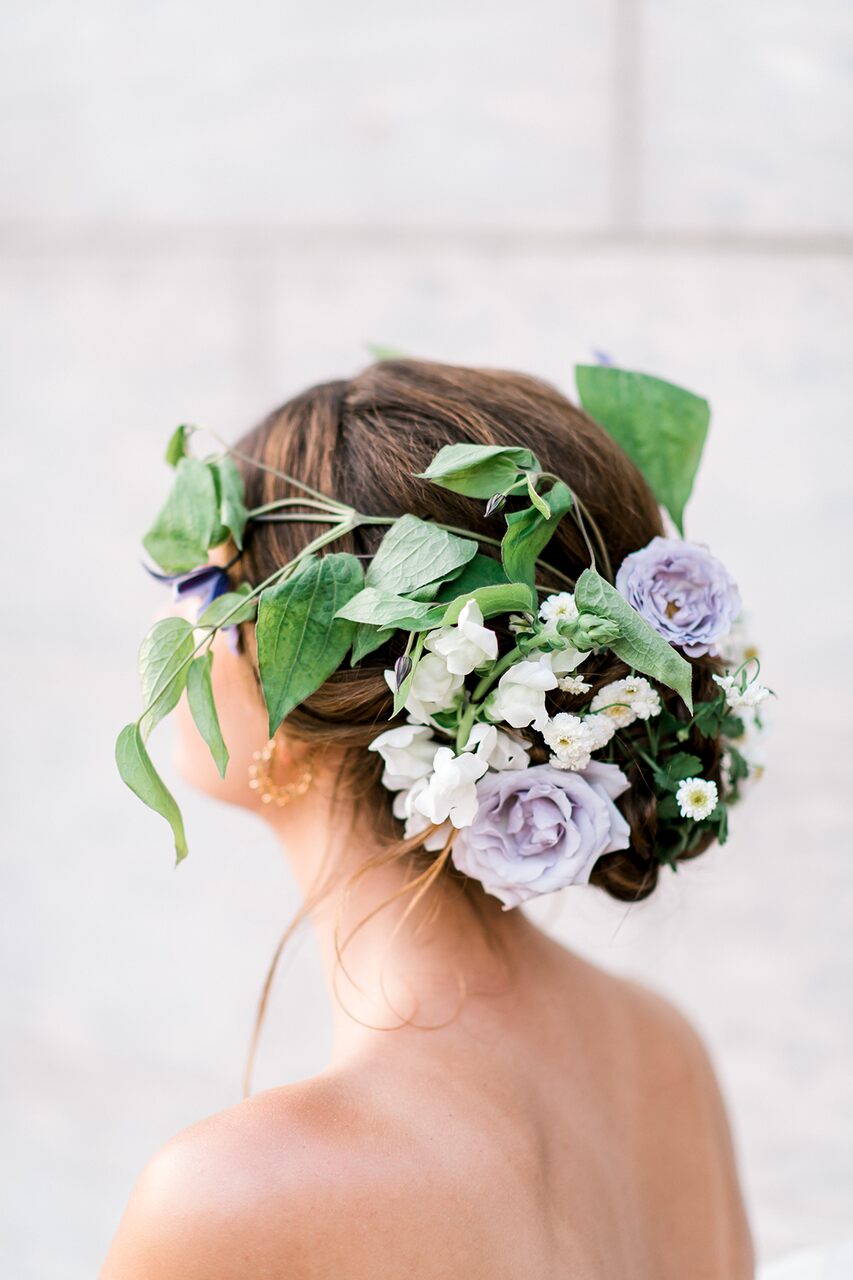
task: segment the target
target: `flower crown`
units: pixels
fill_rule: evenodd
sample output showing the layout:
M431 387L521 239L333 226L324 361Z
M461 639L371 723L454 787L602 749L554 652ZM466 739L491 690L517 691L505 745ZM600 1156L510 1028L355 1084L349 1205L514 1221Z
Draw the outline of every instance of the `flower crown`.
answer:
M703 546L683 540L683 518L711 418L707 401L666 381L603 364L576 368L580 402L634 461L681 537L658 537L626 557L613 575L598 529L568 481L544 470L526 447L455 444L440 449L421 479L484 504L486 515L503 521L502 537L486 538L408 514L398 518L361 513L281 472L274 473L299 493L248 511L237 460L262 465L220 441L222 451L201 459L187 449L194 428L180 426L170 439L165 458L175 469L173 487L143 543L177 596L199 597L197 622L171 616L155 623L141 644L139 663L144 711L118 735L115 758L125 784L172 825L178 863L188 852L181 813L147 753L147 736L186 692L190 712L223 777L229 760L211 690L212 638L221 629L234 641L237 624L256 620L257 658L271 734L347 660L354 667L398 632L405 634L405 652L385 675L393 696L392 726L369 745L384 760L383 785L394 794L393 813L427 850L440 851L506 906L588 879L600 856L630 847L631 831L615 801L630 788L622 764L640 768L657 797L657 857L670 865L712 835L726 840L728 811L747 779L761 771L748 743L769 690L758 682L758 658L736 640L741 598L726 568ZM231 539L241 555L248 521L312 522L323 530L262 583L230 590L226 566L207 564L208 550ZM589 565L573 583L547 561L547 545L561 519L575 520L589 554ZM367 568L354 554L321 550L361 525L388 526ZM723 740L721 783L701 776L701 760L683 747L694 735ZM691 666L683 655L719 657L715 693L694 705ZM631 672L595 690L583 673L588 658L607 649ZM558 690L572 698L572 711L551 712L548 695ZM674 711L661 702L661 685L680 695Z

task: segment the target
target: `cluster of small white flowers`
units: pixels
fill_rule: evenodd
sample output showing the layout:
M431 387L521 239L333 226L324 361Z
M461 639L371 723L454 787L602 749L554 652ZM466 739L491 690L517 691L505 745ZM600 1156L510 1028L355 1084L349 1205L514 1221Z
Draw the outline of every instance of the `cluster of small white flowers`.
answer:
M638 719L646 720L659 714L662 708L659 694L646 678L639 676L633 676L612 682L602 687L591 700L590 707L593 712L599 712L610 719L616 728L625 728Z
M754 710L762 704L771 694L771 690L754 679L748 681L745 669L739 672L727 673L723 676L713 675L713 680L724 690L727 704L732 710Z
M555 767L568 770L583 770L590 762L593 752L606 745L615 731L613 725L604 717L594 714L583 717L569 713L559 713L548 721L542 732L543 737L552 751L551 764Z

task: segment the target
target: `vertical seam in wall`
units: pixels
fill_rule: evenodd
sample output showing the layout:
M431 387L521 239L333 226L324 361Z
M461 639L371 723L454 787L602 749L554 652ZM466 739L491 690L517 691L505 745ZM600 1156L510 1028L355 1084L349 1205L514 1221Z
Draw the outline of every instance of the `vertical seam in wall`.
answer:
M614 0L612 41L611 134L610 159L610 203L612 228L623 234L639 230L642 218L643 122L642 115L642 9L644 0Z

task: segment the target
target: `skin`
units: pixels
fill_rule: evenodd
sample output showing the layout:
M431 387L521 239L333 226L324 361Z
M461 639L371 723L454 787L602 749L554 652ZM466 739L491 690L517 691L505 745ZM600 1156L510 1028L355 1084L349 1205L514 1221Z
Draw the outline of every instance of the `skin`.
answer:
M325 1277L524 1280L740 1280L753 1276L753 1260L725 1112L706 1051L683 1017L655 994L601 971L548 939L518 911L503 912L495 899L479 896L488 939L456 883L442 876L407 919L404 898L379 912L345 947L345 974L335 959L335 927L343 937L403 887L407 873L394 863L354 882L343 908L335 895L311 916L326 968L335 1021L334 1051L327 1069L312 1079L266 1091L181 1133L153 1157L137 1184L101 1274L103 1280L318 1280ZM260 811L273 829L306 895L325 864L352 876L376 849L368 818L333 805L336 756L326 751L307 794L284 808L262 807L245 781L252 753L266 741L265 714L245 656L238 659L217 636L213 673L216 700L232 763L221 781L182 703L176 765L187 780L213 796ZM274 777L279 783L298 777L305 767L304 748L279 731Z

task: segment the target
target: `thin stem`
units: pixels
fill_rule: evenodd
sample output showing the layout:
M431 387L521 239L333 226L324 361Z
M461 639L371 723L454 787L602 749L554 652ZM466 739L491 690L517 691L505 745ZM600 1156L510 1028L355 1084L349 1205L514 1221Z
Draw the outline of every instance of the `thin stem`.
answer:
M291 513L289 514L272 514L252 517L262 523L292 522L297 523L323 523L336 525L341 523L340 516L331 514Z
M340 518L342 508L334 505L328 501L320 502L308 497L290 497L275 500L248 511L248 518L257 518L266 513L280 509L298 506L305 506L335 514ZM348 512L352 508L346 508Z
M276 476L320 501L338 507L342 512L351 510L296 478L254 458L241 450L229 444L216 432L208 428L194 428L194 430L204 430L214 439L221 444L227 453L260 469Z

